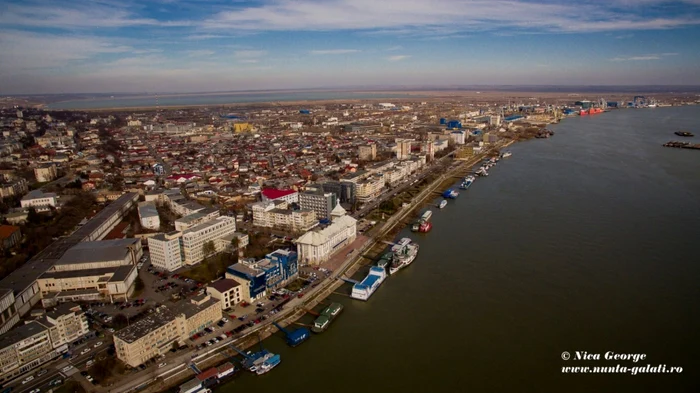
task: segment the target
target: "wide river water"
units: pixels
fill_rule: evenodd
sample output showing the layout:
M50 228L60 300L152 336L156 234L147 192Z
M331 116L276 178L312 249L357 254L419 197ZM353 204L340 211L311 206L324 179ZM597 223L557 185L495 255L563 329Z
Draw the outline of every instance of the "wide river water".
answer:
M366 303L333 294L332 300L344 303L345 310L324 333L295 348L288 348L278 334L263 343L269 350L282 355L282 364L264 376L245 374L216 389L216 393L243 392L541 392L699 392L698 351L700 347L700 151L665 148L660 144L677 138L672 132L683 129L700 134L700 106L616 111L589 117L569 118L552 127L557 134L549 140L533 140L510 146L514 156L502 161L443 210L434 209L432 232L420 236L405 230L398 235L414 237L422 247L414 264L390 277ZM616 366L683 366L683 374L561 374L564 366ZM647 354L643 361L562 360L562 351L605 355L606 351Z

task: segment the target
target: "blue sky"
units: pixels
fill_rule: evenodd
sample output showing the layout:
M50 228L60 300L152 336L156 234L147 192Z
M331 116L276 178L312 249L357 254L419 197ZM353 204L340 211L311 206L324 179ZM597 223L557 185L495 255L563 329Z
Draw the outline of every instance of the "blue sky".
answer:
M108 92L183 92L391 85L400 86L498 84L590 84L594 85L667 84L700 85L700 0L671 1L661 0L518 1L514 0L264 0L256 1L178 0L0 0L0 94Z

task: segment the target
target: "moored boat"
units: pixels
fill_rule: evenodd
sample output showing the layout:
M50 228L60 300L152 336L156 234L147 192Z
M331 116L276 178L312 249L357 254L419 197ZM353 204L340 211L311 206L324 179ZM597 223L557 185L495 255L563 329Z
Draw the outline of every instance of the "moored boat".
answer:
M439 204L438 206L441 210L442 209L447 206L447 200L443 199Z
M382 268L375 266L371 267L368 275L359 283L354 284L352 289L351 296L352 298L366 301L376 290L386 278L386 271ZM317 319L324 317L328 320L328 317L322 315Z
M421 224L419 228L419 232L425 233L429 232L432 228L432 223L426 221L422 223Z
M394 259L390 267L389 273L392 274L396 273L399 270L411 264L415 259L418 253L419 249L418 244L414 243L408 238L403 238L398 244L391 248L394 253Z

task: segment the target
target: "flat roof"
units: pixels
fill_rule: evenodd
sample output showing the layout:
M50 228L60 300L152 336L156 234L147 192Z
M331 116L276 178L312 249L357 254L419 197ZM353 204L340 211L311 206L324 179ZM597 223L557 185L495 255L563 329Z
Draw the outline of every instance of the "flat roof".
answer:
M161 306L161 307L151 314L149 314L143 319L125 328L115 332L114 336L128 343L133 343L153 331L161 327L166 325L176 319L177 314L166 307Z
M20 341L30 337L34 336L43 332L48 328L35 321L32 321L17 327L0 336L0 348L3 349L15 344Z
M140 242L141 239L131 238L120 239L84 242L80 242L66 251L56 265L99 262L108 261L123 260L130 252L129 247Z
M125 266L119 266L117 267L109 267L105 268L89 269L70 271L49 271L44 273L39 276L39 278L50 279L48 278L59 279L64 279L78 277L87 277L102 276L108 274L116 274L117 271ZM133 267L131 266L126 266L127 267Z

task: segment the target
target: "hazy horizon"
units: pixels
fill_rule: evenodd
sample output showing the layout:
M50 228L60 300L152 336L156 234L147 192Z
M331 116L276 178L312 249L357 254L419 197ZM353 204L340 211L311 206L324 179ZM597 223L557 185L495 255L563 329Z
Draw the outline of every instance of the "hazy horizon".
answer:
M599 4L566 2L562 0L470 0L386 0L379 2L368 0L157 0L93 1L7 0L0 15L0 85L4 95L131 93L185 93L311 89L340 89L348 86L467 85L594 85L599 86L700 85L700 0L612 0Z

